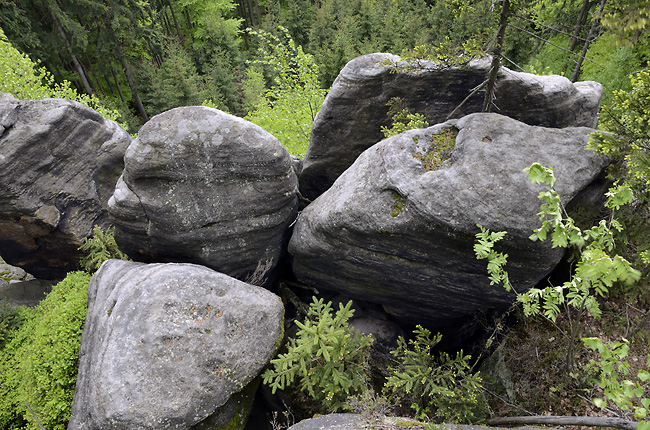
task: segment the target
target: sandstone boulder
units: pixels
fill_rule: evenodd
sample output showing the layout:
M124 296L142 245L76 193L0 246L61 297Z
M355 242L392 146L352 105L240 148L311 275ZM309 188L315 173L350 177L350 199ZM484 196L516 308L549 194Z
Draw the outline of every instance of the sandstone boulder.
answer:
M486 79L490 64L486 59L471 62L467 68L438 68L435 63L424 61L415 69L404 69L398 73L391 72L390 63L399 63L399 56L377 53L362 56L350 61L339 74L314 122L311 138L300 178L300 190L303 195L312 200L332 185L335 179L352 164L359 154L382 139L381 127L390 125L387 103L394 97L400 97L411 112L423 114L431 125L443 122L470 93ZM595 127L602 86L595 82L571 83L568 79L558 76L540 76L512 71L502 66L499 73L495 104L498 108L495 112L514 118L527 124L558 128L572 126ZM481 111L485 91L478 91L455 113L454 118Z
M536 162L553 167L557 178L556 187L566 203L602 173L607 162L586 148L590 127L555 129L531 126L498 114L473 114L422 130L411 130L383 141L365 151L331 188L307 207L298 218L289 247L295 274L300 281L323 290L335 291L360 300L382 304L388 313L405 322L441 327L458 325L479 310L508 308L514 297L500 286L489 286L485 261L475 260L473 245L478 223L494 231L506 230L508 234L497 248L510 255L507 269L518 292L525 291L546 276L562 257L561 249L551 249L550 244L530 241L528 236L541 224L537 215L541 203L537 197L542 185L532 186L522 169Z
M188 429L206 423L222 423L228 421L214 415L225 411L241 422L236 405L227 404L232 395L245 389L272 357L282 336L283 307L279 298L265 289L250 285L204 267L190 264L145 264L109 259L93 277L89 286L89 307L81 342L79 371L69 430L107 428L134 429L156 429L165 428Z
M276 138L252 123L217 110L205 107L181 107L157 115L144 125L126 153L124 172L109 203L109 210L114 219L116 243L131 257L144 262L189 262L204 265L236 278L262 284L286 249L288 225L294 220L297 209L297 180L289 154Z
M8 263L23 268L38 278L47 279L62 279L68 271L76 269L81 254L78 250L82 239L90 235L95 224L106 226L107 220L106 205L123 168L123 155L131 140L130 135L117 124L102 117L92 109L71 100L51 99L21 101L4 94L0 99L0 254Z

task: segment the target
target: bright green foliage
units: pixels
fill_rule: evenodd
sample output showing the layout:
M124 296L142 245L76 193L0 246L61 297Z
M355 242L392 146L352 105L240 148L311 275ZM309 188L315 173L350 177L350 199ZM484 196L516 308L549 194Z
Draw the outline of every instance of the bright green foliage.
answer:
M345 405L348 396L361 392L366 386L368 369L369 351L372 341L370 337L349 329L347 323L354 311L350 309L352 301L345 306L340 305L339 309L334 315L330 303L325 304L322 299L315 299L310 305L307 317L304 322L295 321L299 329L295 338L289 338L286 352L271 361L272 368L263 373L263 382L272 388L273 394L278 389L282 390L294 384L296 378L298 387L316 401L322 402L327 411L334 412L342 409Z
M10 338L13 331L22 325L26 308L20 307L13 307L9 301L4 298L0 300L0 351Z
M620 180L634 191L636 197L642 201L648 201L650 194L650 156L647 152L650 148L650 72L644 71L631 76L633 89L629 92L621 91L616 91L614 101L611 107L605 107L600 117L600 127L614 134L599 131L592 134L589 145L600 153L622 162L613 173L615 179Z
M481 225L477 224L482 232L476 234L476 241L474 245L474 252L478 260L484 259L488 259L488 269L490 285L499 284L503 285L507 292L514 290L509 280L508 274L504 267L507 262L508 254L497 252L494 248L495 243L504 238L507 232L503 231L499 232L492 232Z
M104 107L96 97L78 93L75 89L71 88L70 83L66 81L60 84L56 84L52 75L44 68L31 61L28 56L20 52L11 45L0 28L0 93L8 93L21 100L49 98L64 98L79 102L97 111L105 118L116 121L119 116L118 112Z
M525 293L518 294L517 299L523 304L525 316L541 314L553 321L561 313L560 306L567 305L581 311L585 310L594 317L599 317L601 313L597 299L606 295L615 282L630 283L640 279L640 272L632 268L629 262L619 255L609 256L614 246L614 230L621 231L622 227L615 219L605 220L587 230L582 230L576 226L574 220L566 214L559 195L553 188L555 181L553 170L535 163L526 169L533 184L544 183L547 189L539 193L538 198L543 201L539 215L542 225L530 236L531 240L545 240L550 234L553 247L576 247L579 253L578 261L572 278L561 286L550 286L542 289L534 288ZM477 236L479 243L474 247L478 258L489 258L488 272L492 281L504 280L506 289L511 288L506 274L503 270L507 256L498 254L490 260L493 243L501 238L483 229ZM609 190L607 206L612 210L631 200L631 194L628 189L618 187Z
M481 419L486 411L482 392L482 380L479 372L472 373L470 363L471 356L463 354L462 350L454 356L441 352L436 354L434 349L443 336L439 334L432 337L430 331L419 326L414 330L415 338L408 341L401 337L398 340L398 348L391 352L399 363L399 367L390 369L391 374L386 381L385 387L397 399L411 401L419 419L430 419L435 417L444 422L463 423L471 423Z
M26 405L30 405L45 428L49 430L64 430L69 420L78 369L77 362L81 336L87 311L87 287L91 276L84 272L71 272L63 281L55 285L50 293L39 305L25 314L25 321L0 353L0 425L4 429L39 429Z
M386 138L399 134L407 130L423 128L427 128L429 125L425 117L419 113L411 114L407 108L405 107L402 99L398 97L394 97L386 104L389 108L387 115L391 118L393 122L390 128L382 126L381 131Z
M628 37L638 32L639 33L648 27L650 23L650 4L645 0L627 0L623 2L614 2L603 14L601 18L602 24L606 29L615 33L622 38Z
M251 32L258 36L260 44L260 63L270 67L275 74L274 86L267 91L262 101L253 112L249 113L246 118L272 134L284 145L291 154L301 157L305 155L310 136L313 120L320 109L324 99L326 91L319 88L318 71L313 56L305 53L301 47L296 45L285 28L279 28L283 34L279 37L264 31Z
M89 254L86 257L82 258L80 262L82 269L89 273L93 273L100 268L102 263L110 259L119 259L131 261L128 256L119 249L115 241L113 230L110 226L105 231L96 225L93 230L93 236L85 239L79 250L85 251Z
M648 370L640 369L635 380L628 379L630 364L626 361L629 351L628 343L625 339L621 342L611 342L603 343L599 338L584 338L583 341L586 346L597 352L600 356L599 360L591 360L585 369L590 376L590 382L603 390L604 398L597 398L593 399L594 404L601 409L608 407L608 402L612 402L620 409L624 411L630 410L634 412L634 418L644 420L639 422L638 430L650 430L650 421L644 421L650 412L650 401L647 390L650 383L650 374ZM650 355L648 355L646 367L650 366Z

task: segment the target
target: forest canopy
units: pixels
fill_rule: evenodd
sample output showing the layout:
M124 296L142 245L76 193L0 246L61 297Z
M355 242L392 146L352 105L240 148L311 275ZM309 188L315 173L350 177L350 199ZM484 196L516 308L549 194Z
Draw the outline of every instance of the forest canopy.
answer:
M0 0L0 26L12 46L39 64L38 75L46 86L67 82L81 94L96 97L105 107L119 111L120 120L134 133L151 116L177 106L205 104L270 126L265 110L288 101L278 99L277 78L287 71L268 59L268 37L290 38L293 49L280 54L296 74L312 73L322 90L327 90L343 66L354 57L373 52L428 56L486 55L492 52L501 7L489 0L153 0ZM650 49L647 29L648 7L641 1L623 4L585 0L522 0L510 5L501 63L513 69L543 74L560 74L576 80L596 80L604 84L608 94L617 89L629 89L629 74L646 68ZM312 111L296 113L298 120L284 122L301 124L313 118L316 101L306 101ZM296 139L296 132L287 131L281 123L273 130L281 140ZM306 99L314 98L313 77L304 77L302 85L308 87ZM23 68L23 60L2 59ZM313 61L313 67L303 68L305 61ZM302 133L300 139L308 139L308 133Z

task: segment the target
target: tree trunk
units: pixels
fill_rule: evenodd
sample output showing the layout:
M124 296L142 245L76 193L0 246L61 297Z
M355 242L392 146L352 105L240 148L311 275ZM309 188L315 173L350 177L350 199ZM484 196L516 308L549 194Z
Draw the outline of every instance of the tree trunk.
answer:
M245 49L248 50L249 48L248 36L248 32L246 30L247 24L245 12L242 4L241 0L237 0L237 7L239 15L244 21L243 23L244 25L243 32L242 32L244 39L245 45Z
M109 89L112 94L115 94L115 90L112 83L110 79L106 73L106 70L102 68L102 74Z
M571 82L576 82L580 75L581 71L581 67L589 47L595 36L596 29L598 28L599 22L598 18L594 18L588 34L586 39L579 59L574 70L573 74L571 78ZM602 12L607 0L602 0L599 9L598 14L599 16Z
M184 40L182 36L178 22L176 18L174 10L170 1L171 0L165 0L170 10L176 31L178 39L181 45L184 46Z
M582 426L605 427L611 427L623 430L637 430L638 423L619 418L601 417L590 417L584 416L580 417L566 416L522 416L520 417L512 417L492 418L487 420L487 424L491 426L510 425L541 425L564 426Z
M127 103L124 96L116 73L113 67L111 66L110 65L110 69L115 83L118 90L118 92L123 104L126 105Z
M574 52L582 27L586 21L586 20L590 6L590 0L584 0L574 31L569 50Z
M258 0L255 0L254 2L255 6L256 18L257 18L258 26L261 27L261 18L260 11L259 7Z
M486 86L486 92L482 112L490 112L492 111L494 95L496 90L496 83L500 66L505 35L509 13L509 0L502 0L503 2L502 9L500 14L499 25L497 32L490 71Z
M84 87L85 91L89 94L94 95L95 93L88 80L81 64L76 56L73 52L70 44L66 34L60 22L53 12L50 11L51 16L54 24L59 34L63 40L75 68Z
M149 119L143 104L136 86L132 78L129 66L123 53L120 41L119 40L114 33L112 27L110 26L110 22L106 22L107 28L109 33L113 38L119 59L124 71L129 86L132 92L133 98L139 113L145 122Z
M252 5L251 0L247 0L248 10L250 18L251 24L251 28L254 28L255 26L255 22Z

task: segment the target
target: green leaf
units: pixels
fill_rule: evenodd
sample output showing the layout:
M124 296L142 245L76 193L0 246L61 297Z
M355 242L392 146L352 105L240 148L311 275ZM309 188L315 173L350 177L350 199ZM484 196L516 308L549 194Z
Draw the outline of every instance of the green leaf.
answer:
M602 409L606 407L607 405L607 404L606 400L599 398L594 398L593 401L594 405L597 407Z

